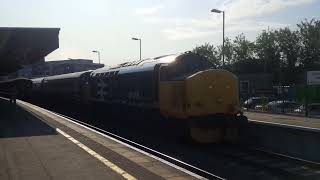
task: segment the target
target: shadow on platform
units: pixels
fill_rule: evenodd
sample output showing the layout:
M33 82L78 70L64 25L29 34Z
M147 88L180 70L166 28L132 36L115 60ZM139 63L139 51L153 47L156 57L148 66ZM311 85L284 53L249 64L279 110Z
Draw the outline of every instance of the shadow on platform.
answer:
M24 137L32 136L55 135L57 134L54 128L51 127L30 113L24 110L20 107L8 102L7 100L1 99L0 100L0 138Z

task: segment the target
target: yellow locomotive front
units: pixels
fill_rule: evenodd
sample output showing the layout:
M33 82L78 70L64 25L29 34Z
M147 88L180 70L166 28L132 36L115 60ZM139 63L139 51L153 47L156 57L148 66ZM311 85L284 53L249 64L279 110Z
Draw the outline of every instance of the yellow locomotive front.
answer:
M237 137L238 128L247 122L246 118L242 114L240 110L238 78L233 73L220 69L209 69L185 74L181 73L177 75L177 65L170 67L170 65L163 68L160 72L166 74L165 77L161 76L159 83L159 102L160 112L165 116L169 118L174 119L186 124L188 128L189 134L192 138L198 142L219 142L223 140L229 140L234 141ZM186 56L181 58L189 59L196 58L196 55L189 55L189 57ZM171 71L175 71L173 75Z

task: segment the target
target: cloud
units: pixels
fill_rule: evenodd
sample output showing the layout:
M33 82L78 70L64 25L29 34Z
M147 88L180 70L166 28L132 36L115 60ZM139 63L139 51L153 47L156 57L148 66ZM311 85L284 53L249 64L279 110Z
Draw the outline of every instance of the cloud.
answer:
M221 9L225 10L228 15L227 17L230 19L240 19L245 18L254 17L271 14L287 8L303 5L310 4L316 1L317 0L254 0L256 1L250 0L232 0L222 5Z
M292 26L290 25L292 24L274 22L260 21L247 20L243 20L241 21L235 22L228 24L228 32L249 32L266 30L268 28L272 29L276 29L286 27Z
M282 27L288 27L290 24L257 20L257 17L262 16L267 16L273 13L278 12L287 8L313 3L316 0L254 0L256 1L248 0L228 0L218 6L218 9L225 10L226 14L226 31L234 34L236 33L260 31L268 28L275 29ZM176 17L154 16L147 16L142 19L148 23L161 24L165 27L162 31L169 40L179 40L197 38L211 36L215 33L221 31L222 23L221 15L213 15L203 18L186 18ZM151 8L153 12L158 8Z
M163 32L169 40L176 40L187 39L196 38L205 37L211 35L215 33L214 31L204 31L190 27L174 27L176 28L172 28L164 29Z
M141 8L137 8L135 11L136 14L141 15L151 15L156 13L165 6L161 5L154 5L156 6Z
M201 38L216 35L220 36L222 24L218 24L217 27L215 22L206 24L205 21L193 19L192 23L188 26L184 26L172 27L167 28L162 31L169 40L181 40L188 39ZM252 32L261 31L266 29L271 26L271 29L275 29L283 27L287 27L291 25L289 24L273 22L258 21L248 20L244 20L246 21L241 21L230 23L228 23L226 29L228 33L233 34L238 34L242 32Z

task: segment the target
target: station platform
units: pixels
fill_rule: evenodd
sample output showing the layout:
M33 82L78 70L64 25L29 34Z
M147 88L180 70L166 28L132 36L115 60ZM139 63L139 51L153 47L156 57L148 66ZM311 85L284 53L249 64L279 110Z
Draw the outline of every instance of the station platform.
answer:
M145 154L100 134L78 124L72 122L54 113L28 103L17 100L16 105L4 99L0 99L0 180L13 179L39 179L43 180L50 179L69 179L67 180L93 179L97 180L102 179L169 179L173 180L184 179L201 179L202 177L187 171L182 168L172 166L161 160Z
M249 121L257 121L269 123L275 123L289 125L293 126L297 126L307 128L311 128L320 129L320 118L314 118L299 116L290 115L276 114L267 113L257 112L244 112L244 115L247 116Z

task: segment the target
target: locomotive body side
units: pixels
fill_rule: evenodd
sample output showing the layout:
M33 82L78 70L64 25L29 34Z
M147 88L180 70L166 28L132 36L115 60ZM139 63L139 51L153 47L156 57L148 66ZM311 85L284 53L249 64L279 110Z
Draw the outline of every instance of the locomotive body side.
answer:
M176 56L170 55L162 58L156 59L148 59L138 62L134 65L127 65L129 66L121 65L119 67L111 68L106 68L97 70L90 74L90 78L92 83L91 92L91 100L97 102L122 104L126 105L133 106L150 109L158 109L158 91L159 67L164 63L174 60Z
M89 89L88 87L89 81L87 77L91 71L85 71L83 72L79 72L53 76L45 77L42 79L37 79L33 80L34 82L34 91L36 91L40 89L42 95L53 100L65 100L77 102L86 102L88 97L88 93Z

